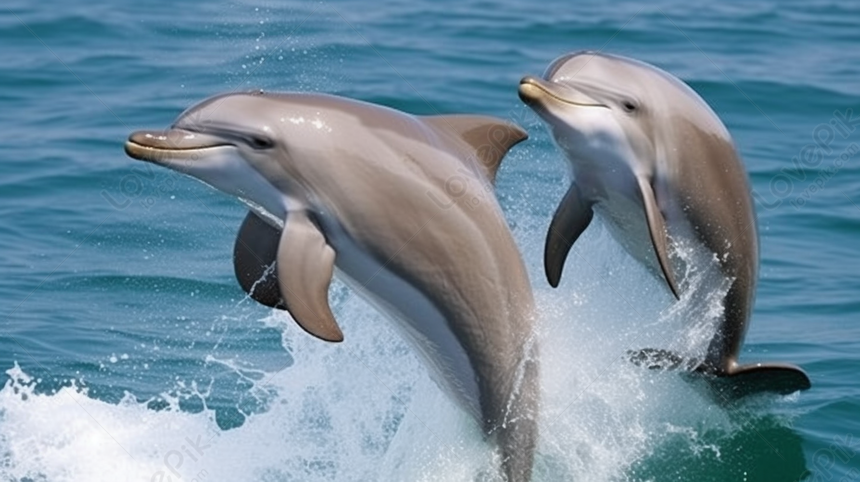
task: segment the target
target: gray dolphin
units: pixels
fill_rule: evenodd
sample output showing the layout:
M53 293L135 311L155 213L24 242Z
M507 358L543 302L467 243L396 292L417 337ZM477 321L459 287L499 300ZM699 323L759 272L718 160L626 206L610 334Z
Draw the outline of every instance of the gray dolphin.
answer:
M256 92L216 96L187 109L168 130L134 132L124 147L129 156L181 171L242 200L251 209L238 234L233 261L240 284L253 298L269 306L286 309L303 329L322 340L341 341L344 337L328 305L328 290L335 266L341 277L394 319L427 364L436 383L478 420L485 433L497 442L502 452L502 469L509 482L529 481L537 436L537 416L539 396L537 346L532 336L535 317L532 291L522 259L491 188L497 168L509 148L528 137L522 129L499 119L472 115L415 116L381 106L328 95Z
M810 387L808 376L798 368L787 364L759 364L740 366L737 361L753 305L758 272L759 256L757 227L747 177L728 130L704 100L679 79L653 66L623 57L592 52L579 52L563 56L552 63L541 78L526 76L519 85L519 96L547 123L552 135L572 165L574 180L551 221L545 248L545 271L550 285L557 287L567 254L579 235L587 228L595 211L603 216L612 235L635 258L666 284L674 296L679 298L679 269L673 267L668 252L673 239L695 239L717 256L723 275L733 281L724 301L725 313L698 371L730 381L727 392L739 396L761 391L789 393ZM633 361L680 363L675 355L661 350L648 349L633 353Z

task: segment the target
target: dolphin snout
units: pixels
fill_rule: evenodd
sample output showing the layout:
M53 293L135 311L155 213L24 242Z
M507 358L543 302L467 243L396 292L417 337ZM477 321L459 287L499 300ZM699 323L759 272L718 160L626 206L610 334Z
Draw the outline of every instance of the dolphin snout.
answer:
M521 79L518 90L518 93L521 100L528 105L530 105L538 100L546 89L541 87L541 83L546 82L534 76L526 76Z
M176 128L158 131L154 130L145 130L133 132L125 143L125 151L130 157L140 160L157 162L163 159L165 154L176 154L214 147L233 145L220 137Z
M518 92L520 97L523 102L530 106L537 104L545 104L552 101L560 103L583 107L609 107L566 82L549 81L535 76L525 76L520 82Z

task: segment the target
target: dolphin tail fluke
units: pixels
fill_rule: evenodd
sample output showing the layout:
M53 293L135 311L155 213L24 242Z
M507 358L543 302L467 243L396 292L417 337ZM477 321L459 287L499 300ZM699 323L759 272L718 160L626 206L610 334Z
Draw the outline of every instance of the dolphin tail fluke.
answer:
M684 357L668 350L647 348L640 350L631 350L627 352L629 361L638 366L642 366L652 370L678 370L688 374L689 379L706 381L711 392L719 402L727 403L752 395L768 393L786 395L799 391L808 390L812 385L806 373L797 366L783 363L760 363L738 366L726 371L715 371L696 359Z
M722 399L735 400L756 394L771 393L782 395L787 395L799 391L807 390L811 387L811 383L806 373L798 367L790 364L778 363L757 363L737 367L729 373L720 375L705 374L712 390Z
M694 371L699 367L701 363L698 359L692 358L684 358L683 356L671 351L662 349L647 348L639 350L627 350L628 360L635 365L644 367L650 370L670 371L671 370Z

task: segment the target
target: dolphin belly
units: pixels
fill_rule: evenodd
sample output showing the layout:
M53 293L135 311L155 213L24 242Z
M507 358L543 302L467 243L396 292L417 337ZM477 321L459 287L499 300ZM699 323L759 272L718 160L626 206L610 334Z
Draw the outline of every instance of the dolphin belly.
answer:
M607 229L612 237L635 259L646 266L649 270L659 273L659 268L651 246L647 223L642 205L624 196L613 196L611 201L595 204L595 211L606 220Z
M612 237L622 246L624 250L640 263L658 280L663 279L659 262L651 241L645 206L642 202L638 187L631 180L633 176L616 175L616 179L607 180L601 188L603 194L594 206L594 210L606 220L607 229ZM697 244L701 244L683 210L671 194L671 188L658 182L657 189L661 196L661 211L666 221L666 230L669 237L670 253L678 239L691 240ZM683 269L674 272L683 283ZM675 263L683 263L683 260L675 259Z
M395 320L394 324L416 350L429 369L430 376L449 396L480 423L482 419L480 404L480 393L474 368L466 352L441 312L426 296L408 282L391 271L381 262L357 244L335 219L323 215L323 224L328 242L335 247L337 254L335 264L341 278L352 288L362 293L377 308Z
M646 211L632 172L619 166L615 169L594 170L584 179L590 186L590 191L596 194L593 210L604 219L607 230L623 249L646 268L657 280L662 278L659 264L652 247L646 215Z

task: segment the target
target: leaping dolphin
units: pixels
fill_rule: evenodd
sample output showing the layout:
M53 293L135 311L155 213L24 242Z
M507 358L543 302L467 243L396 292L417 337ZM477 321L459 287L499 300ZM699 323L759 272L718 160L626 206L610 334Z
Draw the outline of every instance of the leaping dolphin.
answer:
M595 212L603 216L613 237L636 259L667 284L673 296L680 297L679 270L672 266L669 250L675 239L694 239L717 256L722 274L733 282L724 300L724 315L698 371L729 381L729 394L739 396L761 391L788 393L809 388L810 382L805 373L794 365L771 363L739 366L737 359L753 307L759 260L757 226L746 175L728 130L703 99L679 79L653 66L632 59L595 52L579 52L560 57L549 66L542 78L526 76L519 85L519 96L546 122L555 140L572 165L574 180L552 219L545 245L545 272L552 287L558 286L566 256L579 235L587 228ZM681 363L674 354L648 348L634 354L634 361Z
M335 266L346 281L393 318L423 358L436 382L480 423L486 435L497 441L502 455L502 469L509 482L529 481L537 437L538 383L537 345L533 337L534 311L532 291L522 259L491 189L497 168L509 148L528 137L521 128L496 118L467 115L417 117L381 106L329 95L257 92L214 96L186 110L168 130L133 132L124 147L129 156L178 170L242 200L251 208L237 237L233 261L241 286L258 302L287 310L305 331L326 341L341 341L344 336L330 309L327 294Z

